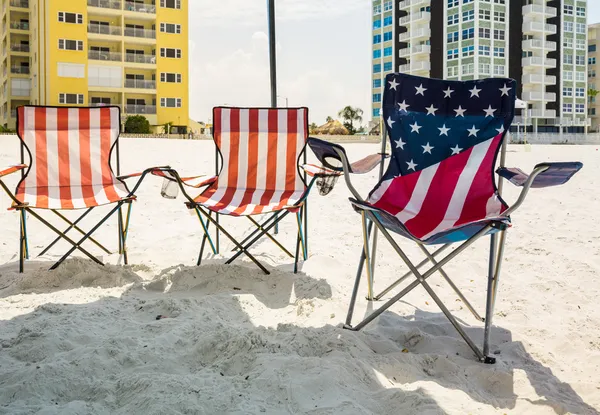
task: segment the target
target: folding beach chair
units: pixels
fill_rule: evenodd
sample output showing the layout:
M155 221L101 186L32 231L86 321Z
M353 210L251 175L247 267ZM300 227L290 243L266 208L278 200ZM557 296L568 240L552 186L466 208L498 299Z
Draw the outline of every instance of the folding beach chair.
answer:
M553 186L565 183L582 167L581 163L543 163L536 166L529 176L519 170L504 168L506 144L505 137L513 119L514 113L516 82L500 78L461 82L431 79L401 74L389 74L386 78L383 106L383 115L392 150L392 156L386 172L367 198L363 198L352 185L350 167L343 147L323 142L317 156L324 165L335 168L331 160L341 163L347 185L354 197L350 200L354 209L361 214L364 243L345 327L354 330L361 329L419 285L424 288L482 362L494 363L496 359L489 355L490 331L504 249L506 231L510 226L510 216L523 202L530 188ZM484 235L491 235L490 246L487 301L485 318L480 317L442 267ZM436 272L440 273L475 317L485 323L483 351L473 342L430 286L427 279ZM409 272L376 296L373 289L376 230L382 234L409 268ZM415 280L357 325L352 326L352 317L360 282L366 264L369 300L378 300L413 275ZM524 189L513 207L509 207L500 196L502 180L496 188L493 170L501 147L501 159L498 174ZM415 266L390 234L395 233L416 243L426 258ZM456 242L463 242L441 260L437 258L442 252ZM442 245L431 253L427 245ZM424 272L418 270L429 263L433 266Z
M28 213L50 228L58 236L40 255L45 253L62 238L73 246L50 269L55 269L77 249L99 265L103 263L81 245L88 240L108 254L112 253L92 237L93 233L114 214L118 215L119 252L123 257L124 263L128 261L126 243L130 220L131 206L135 193L143 179L152 169L124 177L115 177L111 165L112 152L116 149L116 161L117 175L120 174L118 141L120 128L120 111L118 107L103 107L99 108L22 106L17 109L17 133L21 141L21 164L0 171L0 185L13 201L12 208L20 213L20 258L19 270L23 273L23 262L29 255L26 219ZM115 205L88 233L77 226L93 209L103 205ZM37 213L38 210L48 210L70 225L62 232ZM21 170L22 176L15 191L11 192L1 177ZM73 222L60 212L79 209L85 209L82 215ZM123 180L130 177L140 178L131 192ZM72 229L84 236L77 241L66 235ZM24 164L25 151L29 154L30 162L28 166ZM126 216L122 211L123 205L127 205Z
M213 111L214 128L213 135L216 146L216 176L208 177L181 178L174 169L166 169L154 173L176 183L187 200L187 208L195 210L203 228L204 233L197 265L201 263L207 240L216 255L219 251L219 234L223 233L235 246L236 253L225 263L230 264L243 253L264 272L269 274L268 270L247 250L262 237L267 237L287 254L295 259L294 268L296 273L300 248L303 253L303 259L307 258L308 243L306 230L307 224L307 208L306 199L318 175L307 165L307 171L301 172L302 165L306 163L306 143L308 135L308 108L285 108L273 109L216 107ZM295 213L298 227L295 255L287 249L269 232L290 213ZM257 229L239 242L220 224L219 215L245 216ZM208 186L195 199L187 193L186 188ZM268 218L260 223L251 216L266 214ZM216 237L214 243L209 231L211 223L216 229ZM309 172L313 178L307 183Z

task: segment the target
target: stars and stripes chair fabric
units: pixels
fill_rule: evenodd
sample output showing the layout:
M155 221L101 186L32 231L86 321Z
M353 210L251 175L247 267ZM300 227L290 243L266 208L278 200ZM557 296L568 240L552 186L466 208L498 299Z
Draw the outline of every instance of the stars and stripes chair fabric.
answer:
M497 174L524 188L517 201L510 207L501 197L502 180L497 183L494 173L500 151L500 160L505 160L506 136L514 116L517 85L514 80L498 78L469 81L450 81L418 77L394 72L386 77L383 103L384 139L389 138L391 156L387 169L367 197L362 197L351 183L351 167L342 146L323 143L323 154L340 161L346 181L353 196L350 200L354 209L362 215L363 245L345 328L359 331L419 285L423 287L480 360L487 363L495 363L495 358L489 354L491 325L504 249L506 232L511 224L510 216L523 202L530 188L554 186L566 183L582 167L581 163L543 163L536 166L530 176L517 169L508 169L501 164ZM486 313L482 318L444 270L444 266L485 235L491 235L487 285ZM477 320L485 323L483 349L479 348L436 294L426 279L438 272L447 282L461 301ZM409 270L398 280L378 294L374 294L375 254L379 232L388 241ZM416 279L356 325L351 324L360 283L365 269L368 287L367 300L380 300L411 276ZM413 263L392 234L414 241L426 257L418 264ZM454 250L442 258L442 253L452 245ZM441 244L431 253L427 246L435 244ZM419 271L429 263L431 268Z
M204 233L197 265L201 264L205 246L207 241L215 254L219 252L219 234L223 234L234 243L236 252L226 263L230 263L244 254L265 272L270 272L247 250L262 237L268 237L289 256L295 258L294 267L296 272L300 248L307 259L307 207L306 200L315 178L308 183L306 174L300 170L306 162L306 146L308 135L308 108L247 108L215 107L213 111L213 137L216 148L216 175L201 183L207 187L197 196L191 197L185 189L186 183L174 169L163 170L159 174L167 180L175 180L186 199L188 208L195 210L203 228ZM296 213L298 228L295 255L278 242L270 232L289 213ZM246 217L256 226L256 230L239 242L219 223L219 215ZM264 215L267 219L260 223L251 216ZM211 224L215 227L214 242L209 230Z
M45 253L62 238L73 246L52 268L53 270L77 249L98 264L103 263L80 245L88 240L107 253L112 253L90 235L113 214L118 213L119 251L127 264L126 240L132 203L136 191L143 178L150 170L122 178L118 177L119 171L118 142L121 124L119 108L110 106L89 108L77 107L22 106L17 109L17 134L21 142L22 163L3 172L0 177L18 171L22 171L22 177L13 193L1 180L0 185L12 199L11 209L20 211L20 271L23 272L23 262L29 255L26 219L29 213L59 235L40 255ZM90 232L83 231L78 225L93 209L105 205L116 205ZM70 226L62 232L38 214L36 210L49 210ZM60 211L86 209L77 220L71 221ZM128 177L141 177L134 189L130 190L123 180ZM71 229L81 233L84 237L76 242L66 235ZM110 163L114 150L117 164L117 176ZM126 217L121 210L122 204L128 204ZM23 163L25 154L29 156L30 161L27 166Z

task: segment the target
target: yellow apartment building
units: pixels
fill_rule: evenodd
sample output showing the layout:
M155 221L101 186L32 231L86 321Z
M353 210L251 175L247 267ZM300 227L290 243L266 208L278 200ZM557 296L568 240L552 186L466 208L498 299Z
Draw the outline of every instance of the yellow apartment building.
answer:
M1 51L0 124L11 129L15 128L16 107L26 104L57 106L70 105L85 106L118 105L122 110L122 122L130 115L144 115L156 131L162 132L162 124L173 123L172 133L184 133L190 124L189 111L188 0L0 0L2 44Z

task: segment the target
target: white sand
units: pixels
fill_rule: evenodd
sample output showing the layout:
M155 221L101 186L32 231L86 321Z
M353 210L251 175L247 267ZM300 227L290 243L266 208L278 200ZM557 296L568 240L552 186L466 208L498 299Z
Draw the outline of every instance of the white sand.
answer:
M120 267L118 255L105 256L106 268L76 257L53 273L46 270L67 248L63 243L49 255L28 262L25 275L17 274L18 218L14 212L0 210L0 319L0 414L247 414L262 413L355 414L594 414L600 407L600 226L600 151L594 146L536 146L528 153L521 147L510 147L509 164L528 170L539 161L584 161L584 170L564 187L533 190L524 207L513 216L514 227L510 230L494 323L493 350L499 353L497 365L480 364L421 287L358 334L342 329L361 246L360 219L347 202L348 192L341 182L327 198L313 194L310 199L310 257L298 275L292 274L292 261L267 240L254 247L253 252L274 269L267 277L245 259L232 266L221 265L225 256L207 259L202 267L194 267L202 231L196 218L189 215L181 202L160 198L160 181L153 177L144 183L134 207L129 243L130 267ZM153 165L170 164L188 173L212 172L214 155L211 142L132 140L122 142L123 173ZM485 299L487 239L445 268L482 313ZM430 282L479 343L482 339L482 330L438 274ZM376 290L382 288L406 271L383 240L377 258ZM54 238L52 233L30 219L30 245L34 254ZM2 137L0 165L15 163L18 153L17 138ZM116 219L97 233L97 237L116 250ZM375 144L347 145L353 159L378 149ZM293 247L294 220L281 225L281 240ZM250 228L248 220L224 220L238 237ZM354 319L362 318L374 304L366 303L364 283ZM368 191L375 181L375 173L355 179L360 191ZM518 190L508 184L505 198L514 201ZM401 245L420 260L417 250L404 240ZM8 207L8 197L1 195L0 206ZM83 226L100 217L97 211ZM232 246L224 242L224 255ZM157 314L169 317L156 321Z

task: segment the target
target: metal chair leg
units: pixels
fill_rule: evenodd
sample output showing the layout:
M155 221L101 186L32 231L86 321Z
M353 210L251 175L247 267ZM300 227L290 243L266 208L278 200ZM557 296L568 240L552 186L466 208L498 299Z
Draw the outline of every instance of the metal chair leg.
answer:
M371 261L369 244L370 234L365 213L364 210L361 214L362 218L363 238L363 245L367 271L368 293L366 298L369 302L373 300L373 279L372 270L373 272Z

